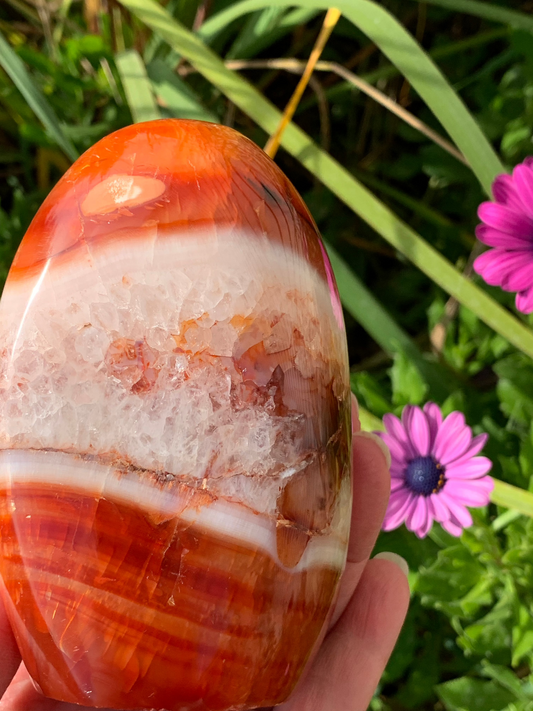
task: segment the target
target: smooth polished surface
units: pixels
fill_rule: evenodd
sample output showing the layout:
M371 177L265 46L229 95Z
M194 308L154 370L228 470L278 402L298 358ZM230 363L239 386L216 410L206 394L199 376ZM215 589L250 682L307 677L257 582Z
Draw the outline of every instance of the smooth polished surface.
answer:
M8 614L27 667L44 695L89 706L177 711L223 711L279 704L291 693L325 625L345 561L351 499L348 367L342 313L330 266L309 213L286 177L258 147L231 129L201 122L165 120L130 126L100 141L76 162L46 199L20 246L0 303L0 560Z

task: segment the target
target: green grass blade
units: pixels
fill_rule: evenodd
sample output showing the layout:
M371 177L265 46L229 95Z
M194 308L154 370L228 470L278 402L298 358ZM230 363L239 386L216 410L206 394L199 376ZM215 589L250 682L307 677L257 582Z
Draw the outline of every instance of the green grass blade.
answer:
M13 50L0 32L0 64L21 93L36 116L40 120L50 136L73 162L79 155L73 144L65 135L54 111L27 71L22 61Z
M317 15L320 11L319 9L302 7L298 7L286 13L271 30L267 34L263 35L264 41L260 43L264 47L279 39L296 27L304 24ZM232 22L244 14L240 9L240 3L236 3L215 14L206 20L198 31L198 35L204 42L209 43ZM270 5L266 5L264 9L269 9ZM284 3L288 6L292 3ZM244 58L240 54L238 58Z
M24 2L20 2L20 0L6 0L7 4L11 5L11 6L33 24L37 26L41 26L41 23L38 12L27 6Z
M476 122L460 98L437 67L416 41L388 11L370 0L339 0L335 5L345 17L368 36L403 74L427 104L467 159L472 169L487 193L491 195L491 184L497 174L505 171L502 164ZM238 16L265 7L286 5L288 0L241 0L226 11ZM305 6L326 9L330 3L323 0L305 0Z
M248 16L243 26L226 55L226 59L237 58L248 58L252 56L264 46L265 39L277 26L285 11L283 7L268 7L263 10L259 11Z
M147 75L152 83L153 88L157 96L173 117L200 120L219 123L218 117L203 106L200 100L193 91L171 68L166 62L160 59L156 59L146 66Z
M61 4L57 13L58 20L53 32L53 37L54 41L58 46L61 41L65 22L69 12L72 4L72 0L61 0Z
M326 244L329 257L334 270L342 302L345 308L354 318L381 347L387 353L392 356L399 352L403 352L415 366L423 378L428 384L433 398L440 401L444 399L450 393L445 384L446 377L436 365L425 360L419 350L409 336L402 330L379 302L364 285L335 250L330 246Z
M518 29L527 30L533 32L533 18L529 15L487 2L481 2L477 0L416 0L419 2L426 2L459 12L476 16L484 19L509 25Z
M155 100L152 86L148 77L145 66L138 52L132 49L116 55L115 60L134 123L161 118L160 113Z
M483 67L469 76L454 84L455 91L460 92L464 90L467 87L485 77L489 77L497 71L510 64L516 61L517 54L514 48L511 47L505 50L485 63Z
M458 232L465 243L471 248L475 242L475 238L471 235L467 237L467 232L443 214L392 186L368 172L360 170L354 170L353 175L364 184L386 195L394 200L399 204L409 209L414 213L430 223L440 227L447 227L452 228Z
M430 278L510 342L533 358L533 333L483 291L464 277L442 256L356 180L349 172L323 151L297 126L290 124L283 137L282 145L339 198ZM275 130L281 117L280 112L246 80L225 67L224 63L194 35L169 17L165 10L152 0L121 0L122 4L153 30L159 33L209 80L269 134Z
M507 27L500 27L486 32L480 33L468 38L436 47L427 53L434 61L447 58L500 39L509 35L511 30ZM391 63L370 72L361 74L361 78L369 83L374 84L381 79L389 79L399 74L398 68ZM326 96L329 101L333 101L340 95L348 91L357 91L351 83L342 81L326 90ZM314 95L301 102L298 108L298 112L303 111L317 103Z

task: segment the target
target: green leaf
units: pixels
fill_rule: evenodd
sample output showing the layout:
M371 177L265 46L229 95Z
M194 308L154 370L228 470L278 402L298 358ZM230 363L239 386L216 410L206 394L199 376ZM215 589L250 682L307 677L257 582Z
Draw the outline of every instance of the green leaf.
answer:
M533 32L533 18L527 14L508 9L502 6L495 5L488 2L481 2L477 0L416 0L419 2L428 2L433 5L437 5L458 12L469 14L490 20Z
M359 400L360 408L363 403L372 412L371 419L364 415L365 419L365 424L361 418L362 428L368 430L384 430L383 422L374 415L382 416L381 417L392 410L392 406L379 384L371 374L366 371L351 373L350 380L352 390Z
M166 62L157 58L147 65L146 70L155 92L164 107L171 113L172 117L200 120L216 123L220 123L218 117L203 106L199 98L189 86L170 68Z
M418 585L418 591L422 597L422 603L443 611L450 616L455 615L470 617L478 612L480 608L492 601L491 590L496 581L486 575L486 569L472 553L462 544L458 543L440 551L436 560L429 567L421 569Z
M411 359L403 353L399 353L395 356L393 365L390 370L390 374L393 391L393 404L397 406L402 406L408 404L420 405L424 401L428 388Z
M524 686L514 672L506 667L500 665L492 664L484 659L482 665L484 674L498 682L503 687L515 694L517 698L526 700L531 699L531 695L526 692Z
M139 122L157 119L161 118L153 93L153 89L147 74L145 66L138 52L132 49L116 55L115 61L119 73L134 122Z
M476 314L482 320L519 349L533 357L533 333L485 293L460 274L453 266L364 187L343 167L329 155L317 147L309 137L294 124L290 124L284 134L282 145L344 202L437 284ZM172 19L164 9L151 0L121 0L122 4L152 29L160 34L210 81L266 131L271 134L279 124L281 113L251 85L237 74L226 68L221 60L195 36ZM365 0L358 0L349 5L353 9L353 5L375 6ZM494 173L494 159L489 159L487 176ZM343 0L338 7L344 9L347 3ZM488 155L481 150L481 160ZM265 0L252 0L255 5ZM251 0L246 0L248 8Z
M50 136L72 161L76 160L78 154L73 144L65 135L57 117L42 92L33 81L21 60L13 50L0 32L0 64L23 96L32 110L44 126Z
M527 427L533 419L533 365L530 360L525 358L520 354L515 353L494 364L493 369L498 376L497 393L501 403L501 408L510 419L517 421Z
M513 666L518 666L522 659L526 657L533 651L533 620L529 609L525 605L521 604L517 612L517 621L512 630L512 642L513 650L512 662Z
M493 681L485 681L468 677L462 677L437 686L436 690L439 697L447 709L451 711L499 711L516 700L516 696L511 692Z
M381 431L384 429L382 421L367 410L365 408L359 407L359 418L361 426L361 430L366 432Z
M490 655L493 660L505 663L510 663L511 627L514 616L514 604L516 597L514 589L498 589L498 602L488 613L471 624L467 625L460 633L457 641L459 646L468 652L480 656Z

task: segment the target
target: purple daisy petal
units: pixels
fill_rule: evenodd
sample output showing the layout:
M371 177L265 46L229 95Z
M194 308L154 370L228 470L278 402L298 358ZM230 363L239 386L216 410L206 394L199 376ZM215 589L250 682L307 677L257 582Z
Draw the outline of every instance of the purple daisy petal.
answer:
M400 478L403 480L405 477L405 471L407 464L407 460L401 461L392 459L390 470L390 474L392 478Z
M517 310L525 314L533 313L533 286L528 289L516 295L515 303Z
M408 492L402 503L402 505L398 507L396 511L392 512L387 511L382 528L386 531L389 531L399 527L404 521L410 510L413 506L417 498L412 493Z
M417 456L417 450L412 440L412 433L409 428L413 410L414 410L415 406L411 405L406 405L402 412L401 418L401 422L407 437L407 443L406 450L408 459L412 459L412 458Z
M425 526L421 527L415 532L418 538L425 538L431 529L433 525L434 520L429 510L429 502L428 504L428 514Z
M518 211L522 211L522 202L516 190L512 176L505 174L501 174L495 179L492 186L492 190L496 201L510 208Z
M391 494L399 490L400 489L405 487L405 482L403 478L391 478L391 483L390 488Z
M464 415L459 412L453 412L446 417L439 429L435 440L434 451L434 455L436 459L440 464L445 465L461 456L468 448L471 442L471 431L465 422Z
M449 509L451 516L450 518L453 518L464 528L471 526L473 522L470 512L461 504L457 502L454 498L443 490L439 494L442 501L447 507Z
M516 187L516 191L520 198L523 206L522 208L529 216L533 216L533 171L529 166L521 164L515 167L513 171L513 180Z
M388 434L395 438L404 448L405 456L410 457L412 456L411 447L407 434L400 420L395 416L389 413L383 417L383 422Z
M503 232L511 235L515 234L533 237L533 218L527 215L522 212L518 212L503 205L490 202L484 202L479 206L478 215L482 222Z
M524 250L517 250L511 251L495 248L484 253L474 260L474 270L483 277L487 283L494 286L500 285L517 269L524 265L525 262L530 262L532 257L531 252Z
M406 520L406 527L420 537L422 532L426 528L429 516L428 505L426 497L418 496L415 505L412 507Z
M429 402L424 405L423 410L427 418L430 431L431 448L433 448L436 435L443 420L440 408L434 402Z
M386 516L396 513L406 502L412 495L410 491L405 487L391 494L388 504Z
M460 537L464 528L459 524L451 520L446 520L441 523L442 527L450 534L456 537Z
M473 263L473 267L475 272L482 276L484 280L492 285L499 285L500 279L498 268L498 265L500 261L506 253L506 250L494 248L485 252L476 258Z
M486 443L488 439L488 435L485 432L474 437L473 438L470 445L464 453L457 459L449 462L448 466L457 465L464 462L469 460L481 452Z
M486 457L480 456L469 459L463 458L452 463L446 466L446 480L457 479L463 480L474 479L478 479L484 476L492 467L492 461Z
M532 238L516 234L510 235L484 224L477 225L475 232L478 240L490 247L497 247L509 250L518 249L524 250L532 245Z
M533 285L533 253L531 253L528 262L508 273L501 283L501 288L507 291L514 291L521 292Z
M409 434L411 442L415 455L424 457L428 455L430 451L431 440L429 423L425 414L418 406L406 406L403 413L407 413L405 417L405 429Z
M387 446L391 454L392 462L400 466L404 466L406 461L406 445L400 441L394 436L385 432L377 432L378 436L382 439Z
M450 513L448 509L440 497L439 493L435 494L432 494L428 497L429 501L430 513L434 519L441 523L449 519Z
M451 480L447 481L443 490L447 494L454 497L454 500L467 506L471 506L475 507L486 506L490 500L490 493L494 487L494 483L491 477L484 477L475 481Z

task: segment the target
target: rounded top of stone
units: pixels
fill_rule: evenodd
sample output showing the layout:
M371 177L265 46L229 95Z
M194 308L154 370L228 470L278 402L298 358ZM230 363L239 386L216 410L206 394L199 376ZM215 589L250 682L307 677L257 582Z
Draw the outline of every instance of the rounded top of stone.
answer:
M279 243L302 256L327 280L329 267L313 219L294 187L272 160L254 143L233 129L215 124L190 120L164 119L135 124L119 130L102 139L84 153L71 167L49 194L33 221L14 260L10 280L41 272L47 261L53 258L61 261L79 258L77 247L92 251L112 240L181 238L187 235L197 239L220 230L240 231L250 239L266 239Z

